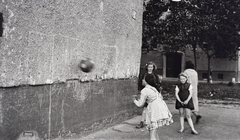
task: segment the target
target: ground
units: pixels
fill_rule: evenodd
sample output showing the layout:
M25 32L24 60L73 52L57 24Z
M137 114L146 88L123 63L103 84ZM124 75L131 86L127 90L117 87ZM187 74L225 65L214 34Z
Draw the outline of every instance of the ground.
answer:
M239 101L225 101L223 102L219 100L210 100L200 99L200 111L202 118L198 124L194 124L196 130L201 134L197 135L192 135L189 125L185 122L185 130L182 134L177 132L180 128L179 118L178 111L174 108L174 104L175 100L168 99L166 102L173 116L174 123L168 126L161 127L158 131L161 140L172 140L177 139L190 140L194 139L199 140L213 139L224 140L228 139L233 140L240 139L240 117L239 119L240 113L240 108ZM111 127L102 129L102 130L83 136L72 135L72 136L65 138L58 138L55 140L92 140L90 139L97 140L141 140L149 139L148 131L145 128L141 129L136 129L135 126L139 123L140 119L139 114L131 119ZM193 121L195 121L195 117L193 115Z

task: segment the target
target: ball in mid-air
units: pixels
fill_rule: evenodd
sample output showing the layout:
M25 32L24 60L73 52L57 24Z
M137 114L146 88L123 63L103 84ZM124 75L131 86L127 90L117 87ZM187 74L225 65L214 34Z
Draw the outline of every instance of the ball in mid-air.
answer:
M81 59L79 66L82 71L87 73L92 71L92 70L94 67L94 63L90 58L86 58L82 60Z

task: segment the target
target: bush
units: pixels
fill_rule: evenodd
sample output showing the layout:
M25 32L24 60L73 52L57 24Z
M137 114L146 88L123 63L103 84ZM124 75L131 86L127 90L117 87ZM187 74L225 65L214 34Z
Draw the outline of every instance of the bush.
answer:
M228 81L228 86L231 86L229 87L234 86L234 84L231 80L229 83Z
M239 90L240 92L240 86L230 86L227 84L221 83L217 84L199 83L198 88L198 96L199 98L210 99L219 99L223 100L229 98L240 99L240 95ZM168 94L169 97L171 97L175 98L175 87L178 82L176 81L163 81L162 83L163 91L165 91L166 92L162 92L164 97L164 94Z
M211 91L212 96L210 96L210 99L220 99L231 98L240 99L239 93L240 87L238 86L228 86L228 84L214 84L200 83L199 86L199 97L205 98L209 98L209 94Z

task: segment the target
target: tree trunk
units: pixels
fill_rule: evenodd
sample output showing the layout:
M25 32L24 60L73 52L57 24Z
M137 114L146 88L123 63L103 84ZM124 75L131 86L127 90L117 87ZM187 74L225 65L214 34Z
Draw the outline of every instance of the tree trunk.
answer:
M194 68L197 72L197 63L196 50L196 43L194 43L193 46L194 60Z
M211 58L212 57L208 56L208 74L207 83L210 83L210 62Z

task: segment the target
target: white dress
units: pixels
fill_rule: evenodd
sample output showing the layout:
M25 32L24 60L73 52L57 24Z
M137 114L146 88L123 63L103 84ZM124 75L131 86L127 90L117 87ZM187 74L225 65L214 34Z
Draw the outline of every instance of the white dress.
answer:
M146 111L146 120L147 128L150 130L155 129L164 125L168 125L172 123L173 123L172 115L169 110L164 100L163 99L161 94L153 87L149 85L146 85L144 89L141 90L141 95L139 100L134 100L134 102L138 107L142 107L144 104L146 100L148 104Z
M194 106L194 110L191 111L195 112L194 111L198 112L199 110L198 105L199 107L198 102L198 73L193 69L187 69L183 72L188 75L188 82L192 85L193 89L192 92L193 90L192 94L192 98Z

